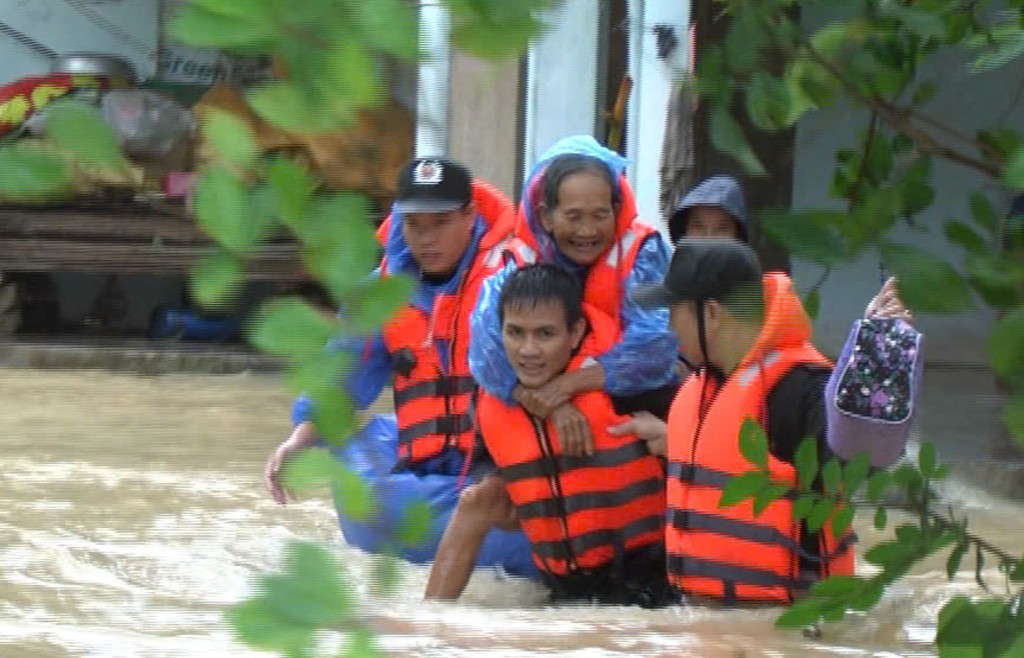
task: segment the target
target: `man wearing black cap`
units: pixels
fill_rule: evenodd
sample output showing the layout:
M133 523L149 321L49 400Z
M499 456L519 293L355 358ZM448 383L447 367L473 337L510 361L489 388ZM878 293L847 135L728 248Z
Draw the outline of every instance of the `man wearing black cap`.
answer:
M739 451L739 434L746 419L751 418L763 426L768 438L768 466L773 480L796 486L795 451L804 437L816 437L821 464L831 455L825 437L825 411L822 390L832 366L811 343L811 325L790 280L783 275L763 274L753 249L737 241L717 238L680 240L663 283L637 291L633 298L640 306L669 308L672 328L678 336L683 356L698 369L681 388L666 424L648 417L643 428L630 427L654 445L665 441L668 462L666 543L669 582L680 594L726 601L787 603L818 577L853 573L852 535L834 536L830 528L812 534L803 523L793 523L791 500L774 501L758 516L749 503L721 509L717 506L725 485L733 478L753 468Z
M473 180L469 171L459 163L440 157L415 159L400 172L397 198L392 211L377 233L384 247L384 257L374 276L408 275L419 281L410 301L377 335L334 346L349 350L358 366L349 371L345 387L360 410L372 404L392 377L399 431L396 470L411 470L417 473L459 474L475 439L469 406L476 387L468 368L469 319L482 281L502 264L501 253L513 229L514 207L504 194L483 181ZM287 497L280 480L281 467L290 456L317 442L310 399L302 396L293 407L294 433L272 453L265 468L265 483L273 498L283 505Z

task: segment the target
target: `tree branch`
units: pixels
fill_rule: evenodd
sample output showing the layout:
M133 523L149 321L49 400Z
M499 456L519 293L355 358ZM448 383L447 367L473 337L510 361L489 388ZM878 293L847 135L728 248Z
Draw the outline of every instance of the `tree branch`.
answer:
M907 136L923 151L979 171L997 180L1001 174L999 168L989 163L941 144L934 136L914 124L905 111L888 103L882 99L865 94L844 78L841 72L826 58L819 53L808 41L804 45L811 59L822 67L838 80L848 94L863 105L878 113L879 117L892 129Z

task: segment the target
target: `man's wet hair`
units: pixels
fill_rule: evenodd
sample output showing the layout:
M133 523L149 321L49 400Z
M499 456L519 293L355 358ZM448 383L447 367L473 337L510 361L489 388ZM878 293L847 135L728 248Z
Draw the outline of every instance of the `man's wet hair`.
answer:
M506 309L515 308L534 308L540 304L551 302L560 302L565 313L566 326L572 328L583 316L583 289L576 277L564 269L550 264L533 264L521 268L512 273L503 286L499 301L499 319L504 323Z
M545 207L550 210L559 205L559 192L562 182L569 176L580 173L589 173L597 175L607 182L611 191L611 198L613 205L618 204L619 200L619 192L614 178L611 171L603 161L593 156L569 153L557 156L552 159L545 168L543 175L542 201Z

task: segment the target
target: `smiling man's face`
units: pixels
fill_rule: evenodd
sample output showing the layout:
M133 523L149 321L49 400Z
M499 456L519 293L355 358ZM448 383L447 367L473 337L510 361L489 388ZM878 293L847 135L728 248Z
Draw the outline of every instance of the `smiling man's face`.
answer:
M566 310L559 300L544 300L533 304L513 303L506 306L502 325L503 344L507 355L520 383L527 388L539 388L564 372L575 350L581 341L586 323L581 319L573 326L568 325Z

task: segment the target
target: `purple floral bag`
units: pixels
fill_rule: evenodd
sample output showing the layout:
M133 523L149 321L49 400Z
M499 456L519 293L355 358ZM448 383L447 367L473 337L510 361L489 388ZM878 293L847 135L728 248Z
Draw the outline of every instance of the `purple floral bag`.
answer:
M872 466L883 468L894 464L903 453L910 434L915 413L923 367L923 335L903 320L894 318L875 318L855 321L825 391L829 444L835 454L846 460L863 451L869 452Z

